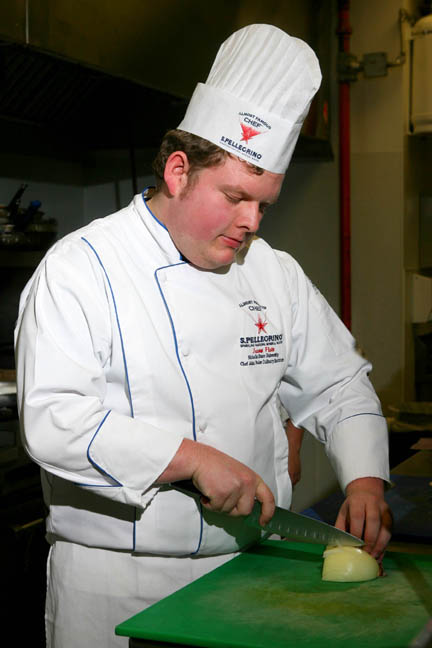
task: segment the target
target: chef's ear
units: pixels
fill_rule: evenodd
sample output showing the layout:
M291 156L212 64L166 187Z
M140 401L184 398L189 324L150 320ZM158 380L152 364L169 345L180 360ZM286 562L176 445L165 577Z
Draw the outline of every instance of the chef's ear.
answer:
M180 195L182 191L186 188L188 181L188 176L190 169L190 164L187 155L182 151L176 151L171 153L166 162L164 173L164 179L169 192L173 196Z

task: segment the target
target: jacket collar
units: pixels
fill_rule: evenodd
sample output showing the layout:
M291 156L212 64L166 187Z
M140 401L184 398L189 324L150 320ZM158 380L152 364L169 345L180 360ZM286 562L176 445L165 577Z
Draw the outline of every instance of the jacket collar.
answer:
M166 258L167 264L171 264L178 263L184 260L181 254L174 244L167 228L154 214L149 207L146 201L146 193L150 187L147 187L142 193L135 196L133 201L133 205L140 217L146 229L159 248L164 257Z

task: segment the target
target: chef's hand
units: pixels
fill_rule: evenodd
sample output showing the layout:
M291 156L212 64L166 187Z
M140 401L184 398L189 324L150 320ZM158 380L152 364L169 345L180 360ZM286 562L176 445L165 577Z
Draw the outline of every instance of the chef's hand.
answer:
M270 521L274 513L275 507L274 495L259 475L242 463L213 447L194 441L184 439L177 453L167 468L158 479L158 483L173 482L184 479L191 479L203 495L201 502L208 510L227 513L232 516L241 516L248 515L252 510L255 499L261 502L262 508L259 524L263 525Z
M339 512L335 526L365 540L364 549L381 562L386 548L391 538L392 516L390 509L384 499L384 487L382 479L370 477L353 480L346 488L346 498Z

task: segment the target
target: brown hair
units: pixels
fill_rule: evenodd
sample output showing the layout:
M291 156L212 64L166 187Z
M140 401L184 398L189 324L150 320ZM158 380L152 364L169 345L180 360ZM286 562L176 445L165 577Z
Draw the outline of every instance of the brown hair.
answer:
M191 179L195 173L205 168L219 165L229 157L234 157L233 155L209 141L196 135L178 129L174 129L167 132L162 140L160 148L152 166L156 180L156 192L160 190L164 182L164 172L166 163L170 155L176 151L183 151L187 156L190 164L189 179ZM239 160L245 163L252 172L258 175L262 175L263 169L247 162L243 160Z

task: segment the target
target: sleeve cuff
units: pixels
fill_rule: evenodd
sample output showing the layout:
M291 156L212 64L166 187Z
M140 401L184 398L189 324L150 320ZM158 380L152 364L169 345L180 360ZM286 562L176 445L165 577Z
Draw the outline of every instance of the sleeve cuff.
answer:
M346 486L355 479L366 477L379 477L390 484L388 437L388 431L385 417L373 414L360 414L344 419L336 426L326 447L326 452L338 478L341 488L345 492Z
M111 411L99 428L88 449L88 457L92 464L99 470L122 486L142 494L152 485L169 464L178 450L183 440L183 436L178 433L162 430L147 424L142 421L123 416Z

